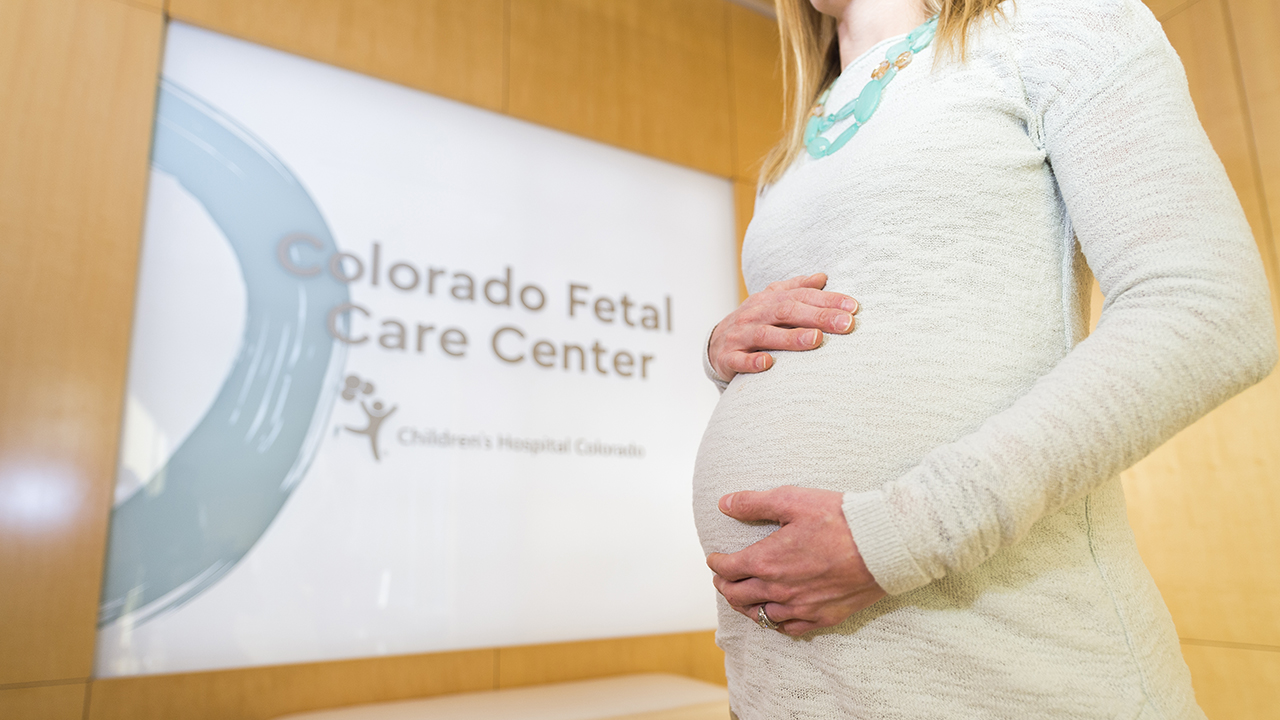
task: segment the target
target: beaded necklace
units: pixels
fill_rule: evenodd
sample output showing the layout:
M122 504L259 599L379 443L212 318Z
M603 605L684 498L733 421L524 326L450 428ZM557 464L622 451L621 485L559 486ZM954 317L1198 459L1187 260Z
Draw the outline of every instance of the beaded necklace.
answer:
M810 156L817 158L825 157L841 149L871 117L879 106L883 91L900 70L910 64L915 54L921 52L931 44L936 32L937 16L934 16L910 32L906 38L890 47L886 54L886 59L872 72L872 78L864 87L859 95L835 112L828 115L823 115L824 107L831 91L830 87L819 97L807 122L804 137L805 146ZM833 140L826 139L820 135L850 116L854 118L853 123Z

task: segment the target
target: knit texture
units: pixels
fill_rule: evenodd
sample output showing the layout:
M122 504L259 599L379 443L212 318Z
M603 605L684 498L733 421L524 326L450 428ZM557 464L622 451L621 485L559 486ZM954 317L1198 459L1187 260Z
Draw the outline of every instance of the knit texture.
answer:
M778 353L769 372L736 376L724 391L702 441L694 477L694 511L705 552L735 552L768 535L776 525L740 523L718 513L723 493L794 485L843 491L849 527L874 577L892 595L834 628L796 639L762 629L721 602L718 641L725 651L733 708L742 720L793 718L1201 718L1170 617L1140 558L1127 522L1119 473L1227 398L1266 376L1276 361L1276 341L1261 259L1229 182L1198 121L1180 62L1153 16L1138 0L1019 0L976 30L967 63L937 63L928 50L895 78L876 114L841 152L817 161L804 157L760 197L743 247L743 271L751 293L776 280L827 272L829 287L861 302L856 331L806 353ZM828 108L838 108L859 93L892 38L849 65L833 89ZM1091 269L1107 298L1098 328L1086 339Z

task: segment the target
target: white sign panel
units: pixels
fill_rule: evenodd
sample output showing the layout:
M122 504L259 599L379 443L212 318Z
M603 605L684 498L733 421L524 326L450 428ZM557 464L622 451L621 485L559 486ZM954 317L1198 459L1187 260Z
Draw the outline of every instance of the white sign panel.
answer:
M689 484L697 443L717 395L699 369L704 332L735 304L731 185L717 178L176 23L170 29L159 101L119 473L103 591L96 673L100 676L158 673L713 628L714 597L691 518Z

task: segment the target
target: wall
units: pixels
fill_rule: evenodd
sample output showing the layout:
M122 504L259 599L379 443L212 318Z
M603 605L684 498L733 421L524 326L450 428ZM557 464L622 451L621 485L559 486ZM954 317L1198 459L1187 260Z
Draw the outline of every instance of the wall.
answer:
M750 188L753 164L771 143L778 123L772 20L723 0L167 0L0 0L0 107L6 108L0 138L0 306L7 310L0 334L0 514L0 669L0 718L265 718L304 709L649 670L669 671L723 683L723 661L710 632L101 681L91 679L97 601L114 477L154 104L167 16L705 171Z
M662 670L723 681L720 656L705 633L99 681L90 679L96 608L119 429L155 87L163 41L164 15L731 178L738 198L740 225L749 219L756 163L775 137L779 121L776 40L771 21L723 0L167 0L43 0L0 0L0 107L6 108L0 140L0 306L7 310L0 338L0 509L23 505L27 521L0 515L0 718L264 718L301 709L646 670ZM1183 433L1125 475L1131 516L1144 556L1170 604L1202 703L1211 718L1268 718L1280 687L1280 390L1275 376ZM1280 7L1272 0L1148 0L1184 59L1196 104L1248 212L1275 287L1277 263L1271 219L1280 213Z

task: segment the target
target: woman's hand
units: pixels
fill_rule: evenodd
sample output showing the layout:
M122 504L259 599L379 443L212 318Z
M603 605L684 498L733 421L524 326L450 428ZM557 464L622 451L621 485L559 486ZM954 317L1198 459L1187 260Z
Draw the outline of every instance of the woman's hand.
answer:
M792 636L839 624L855 612L868 607L886 595L867 568L852 537L843 510L843 496L840 492L786 486L764 492L740 492L722 496L719 505L723 513L742 522L776 522L782 527L764 539L734 554L711 553L706 562L715 574L712 582L733 608L755 622L762 604L768 618L779 625L779 631Z
M852 331L858 302L845 294L822 291L828 281L825 274L819 273L770 284L763 290L748 297L740 306L717 325L712 334L708 350L708 358L713 369L722 380L729 381L738 373L758 373L769 369L775 363L768 350L802 351L813 349L821 345L823 333L847 334Z

